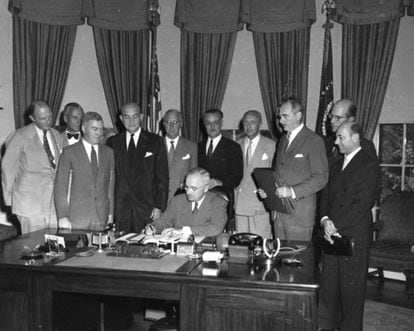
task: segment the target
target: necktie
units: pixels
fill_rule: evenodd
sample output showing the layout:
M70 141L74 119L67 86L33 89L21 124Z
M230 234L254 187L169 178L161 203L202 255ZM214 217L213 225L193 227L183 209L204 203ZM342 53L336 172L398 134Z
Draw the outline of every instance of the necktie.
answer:
M248 165L251 159L252 149L252 140L249 139L249 142L246 153L246 165Z
M207 157L210 159L212 157L213 151L213 140L210 140L210 142L207 153Z
M135 150L134 133L130 134L130 138L128 146L127 155L128 153L128 158L130 166L132 166L134 158Z
M51 150L47 137L47 130L43 130L43 145L44 149L46 152L50 166L54 169L56 168L56 165L54 161L54 157L51 151Z
M290 140L291 132L289 132L291 131L287 132L286 136L286 140L285 151L288 149Z
M75 138L77 141L79 138L79 133L73 133L67 132L67 137L68 139Z
M194 207L192 211L193 218L194 216L195 218L198 212L198 202L196 201L194 205Z
M91 146L91 166L94 177L96 179L98 172L98 164L97 155L95 150L93 146Z
M172 139L170 142L171 146L170 144L170 149L168 153L168 161L169 165L171 165L174 157L175 149L174 142Z

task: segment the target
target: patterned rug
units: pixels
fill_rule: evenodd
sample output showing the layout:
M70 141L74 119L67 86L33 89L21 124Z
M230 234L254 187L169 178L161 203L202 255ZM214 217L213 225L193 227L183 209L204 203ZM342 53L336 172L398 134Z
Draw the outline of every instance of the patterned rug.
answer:
M365 301L364 322L364 331L410 331L414 330L414 310L397 306L367 300Z

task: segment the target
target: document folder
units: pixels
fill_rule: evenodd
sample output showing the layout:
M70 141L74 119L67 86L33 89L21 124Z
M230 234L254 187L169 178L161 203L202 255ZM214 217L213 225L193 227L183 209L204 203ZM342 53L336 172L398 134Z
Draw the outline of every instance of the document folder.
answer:
M256 186L264 190L267 196L264 200L265 207L269 210L275 210L282 213L289 214L293 213L293 204L289 198L280 198L275 194L275 190L280 187L286 186L282 178L276 174L273 168L255 168L253 171L253 177L256 183Z

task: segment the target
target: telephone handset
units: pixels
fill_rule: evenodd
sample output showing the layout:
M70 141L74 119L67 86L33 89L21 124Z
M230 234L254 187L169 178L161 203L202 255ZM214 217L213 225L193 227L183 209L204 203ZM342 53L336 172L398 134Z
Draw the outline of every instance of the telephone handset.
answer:
M256 234L250 233L238 233L230 236L229 241L229 245L236 245L247 246L250 248L248 249L253 249L258 246L262 248L263 242L263 238L260 236Z

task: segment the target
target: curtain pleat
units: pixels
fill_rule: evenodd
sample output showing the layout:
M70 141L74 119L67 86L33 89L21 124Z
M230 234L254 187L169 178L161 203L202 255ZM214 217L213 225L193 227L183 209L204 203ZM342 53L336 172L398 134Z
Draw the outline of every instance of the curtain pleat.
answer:
M357 121L362 125L365 135L368 139L372 139L377 126L385 95L393 60L398 33L400 19L398 18L385 22L366 25L361 25L343 24L342 75L342 97L349 99L354 101L357 107Z
M25 113L27 106L35 99L43 99L48 103L52 111L53 117L53 121L56 121L63 98L76 35L76 25L64 26L54 26L41 23L31 22L17 16L13 16L13 64L14 104L15 124L16 130L26 124L27 120Z
M282 100L288 97L293 96L297 97L306 108L307 96L308 70L309 58L310 36L310 26L302 29L286 32L267 33L253 32L254 47L260 87L262 97L268 126L271 130L273 134L279 137L281 132L275 125L275 111Z
M181 30L181 100L182 112L184 120L183 131L183 135L189 139L196 141L200 139L200 119L203 112L212 108L220 108L222 104L229 76L230 68L233 56L237 32L204 34Z
M119 127L118 117L118 113L122 105L127 102L135 102L141 107L141 111L146 115L148 99L149 52L149 29L134 31L120 31L103 29L94 26L93 30L99 69L102 81L109 112L113 125Z

